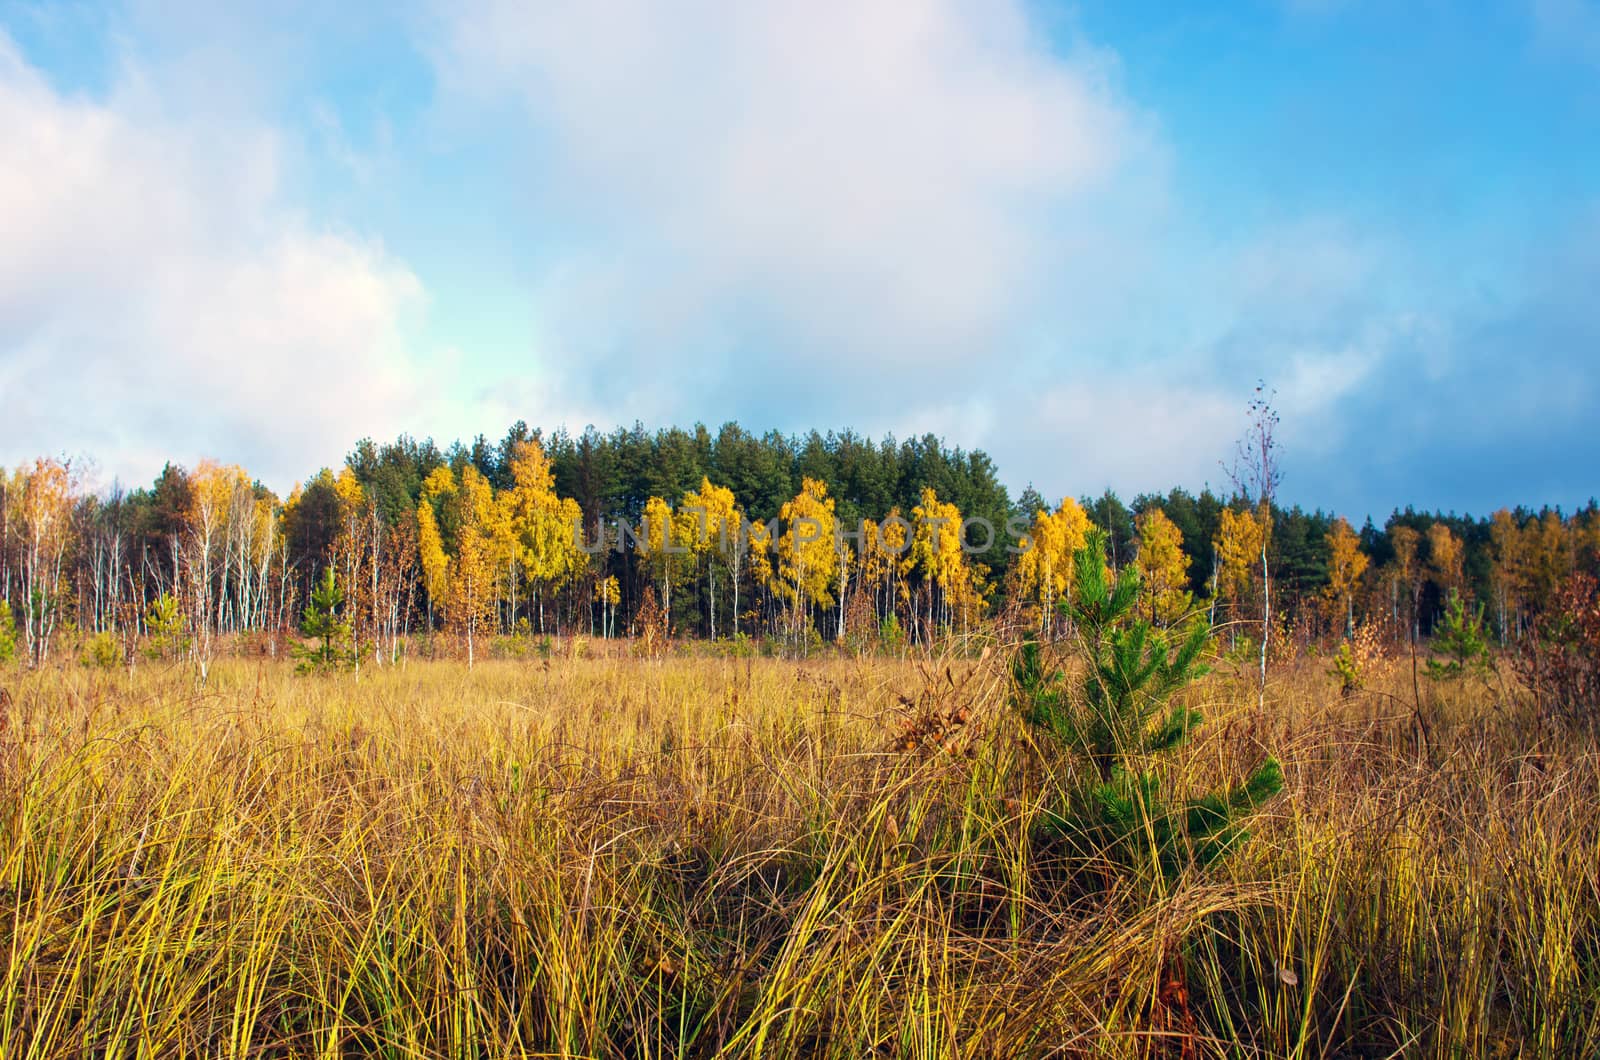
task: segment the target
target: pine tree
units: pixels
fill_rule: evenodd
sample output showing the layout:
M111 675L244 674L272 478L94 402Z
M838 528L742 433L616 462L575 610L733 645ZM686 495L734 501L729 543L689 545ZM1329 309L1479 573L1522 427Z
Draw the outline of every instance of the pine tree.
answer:
M1459 593L1451 590L1445 612L1435 633L1431 648L1432 657L1425 662L1428 676L1436 680L1455 678L1474 672L1481 673L1487 671L1491 664L1487 640L1483 631L1484 606L1480 604L1470 615Z
M1112 581L1104 564L1105 534L1096 528L1075 556L1076 597L1067 610L1078 632L1086 668L1077 687L1069 686L1063 673L1047 665L1038 645L1029 637L1013 661L1014 701L1030 724L1044 731L1068 760L1066 803L1047 817L1043 837L1082 857L1110 859L1130 868L1154 865L1169 879L1191 865L1208 866L1245 836L1243 819L1282 788L1282 773L1275 759L1268 757L1240 786L1173 803L1162 762L1202 722L1199 712L1173 701L1173 696L1206 671L1199 659L1211 633L1198 619L1182 630L1158 630L1135 613L1140 587L1137 566L1125 566Z
M351 622L339 612L345 599L331 565L324 568L322 577L312 590L309 603L303 614L301 635L321 641L316 646L293 645L290 652L298 659L297 672L302 673L327 669L338 669L353 665L356 660L356 651L352 639Z
M150 642L145 654L152 660L176 660L188 651L189 641L186 630L186 619L176 598L168 593L161 593L150 605L145 622Z

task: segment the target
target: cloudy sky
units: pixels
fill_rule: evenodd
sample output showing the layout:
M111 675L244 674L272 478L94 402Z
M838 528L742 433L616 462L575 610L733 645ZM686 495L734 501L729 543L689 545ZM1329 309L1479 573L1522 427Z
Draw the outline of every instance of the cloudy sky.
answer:
M1597 0L1259 0L1173 17L1170 3L991 0L592 0L233 4L0 0L0 463L51 453L92 458L103 481L147 482L167 459L239 461L281 491L369 436L497 437L517 418L548 427L742 423L753 430L852 427L872 435L932 432L993 454L1013 491L1032 481L1046 496L1217 484L1257 378L1277 391L1286 498L1360 517L1406 503L1478 512L1513 503L1578 505L1600 490L1600 4Z

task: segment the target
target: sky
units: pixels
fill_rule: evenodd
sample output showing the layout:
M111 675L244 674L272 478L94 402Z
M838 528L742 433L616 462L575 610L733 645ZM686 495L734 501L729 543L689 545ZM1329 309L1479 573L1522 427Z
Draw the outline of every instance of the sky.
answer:
M1600 490L1600 0L1266 0L1212 5L1004 0L545 0L395 0L386 4L0 1L0 463L70 455L102 483L146 484L166 462L237 461L281 493L369 437L497 438L518 418L547 429L738 422L749 429L943 435L948 444L988 450L1014 494L1030 483L1047 497L1221 486L1258 380L1275 394L1283 499L1361 519L1407 505L1480 514L1516 504L1579 506Z

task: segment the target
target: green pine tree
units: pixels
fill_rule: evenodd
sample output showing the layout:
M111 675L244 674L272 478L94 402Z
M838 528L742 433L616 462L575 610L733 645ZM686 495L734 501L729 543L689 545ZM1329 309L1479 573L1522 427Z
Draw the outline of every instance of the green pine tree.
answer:
M161 593L150 605L145 622L149 635L149 644L145 654L152 660L170 660L179 658L188 650L189 640L186 634L186 622L177 599L168 593Z
M1079 634L1085 669L1082 679L1070 685L1061 671L1046 664L1038 643L1027 639L1014 659L1015 702L1028 722L1047 733L1067 760L1065 804L1047 817L1043 836L1082 857L1111 860L1130 868L1154 865L1169 879L1191 865L1208 866L1245 837L1244 818L1282 789L1280 765L1270 756L1236 787L1174 802L1163 762L1202 721L1199 712L1172 701L1174 695L1207 670L1198 660L1211 632L1198 616L1184 627L1158 631L1134 614L1140 579L1132 564L1124 567L1113 583L1107 580L1104 534L1096 529L1076 556L1076 594L1064 609Z
M316 646L293 645L290 652L298 659L297 672L305 673L317 670L338 669L353 665L356 658L351 624L340 616L345 594L338 583L332 567L324 567L323 576L314 587L302 618L301 635L320 641Z
M1434 680L1452 679L1472 673L1486 673L1492 665L1488 642L1483 629L1484 608L1481 603L1470 615L1458 592L1452 590L1447 601L1446 611L1434 635L1430 650L1432 656L1426 662L1427 675Z

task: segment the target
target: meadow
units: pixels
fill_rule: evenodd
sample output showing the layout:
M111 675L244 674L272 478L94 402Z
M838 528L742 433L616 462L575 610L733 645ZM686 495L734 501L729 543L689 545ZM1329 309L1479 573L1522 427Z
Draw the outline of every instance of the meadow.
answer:
M1283 763L1285 789L1252 819L1249 838L1227 859L1171 880L1070 863L1032 841L1038 817L1060 792L1062 766L1012 709L1006 647L934 657L737 657L686 644L658 659L557 639L548 655L465 663L445 659L303 677L281 659L234 657L214 662L203 688L181 663L103 670L69 661L0 673L0 1057L1159 1057L1600 1056L1600 754L1593 734L1535 718L1526 697L1500 677L1418 685L1407 661L1382 663L1360 694L1342 696L1324 658L1282 664L1258 709L1250 668L1224 665L1183 693L1207 720L1174 760L1178 787L1229 782L1269 750Z

